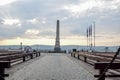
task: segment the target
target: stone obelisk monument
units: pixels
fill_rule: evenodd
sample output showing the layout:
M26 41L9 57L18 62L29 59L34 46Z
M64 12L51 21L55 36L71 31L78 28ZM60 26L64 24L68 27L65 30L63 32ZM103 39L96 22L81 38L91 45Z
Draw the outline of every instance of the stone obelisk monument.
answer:
M59 20L57 20L56 33L56 39L55 43L54 52L58 52L57 53L61 52L60 43L60 34L59 33L60 31L59 26L60 28Z

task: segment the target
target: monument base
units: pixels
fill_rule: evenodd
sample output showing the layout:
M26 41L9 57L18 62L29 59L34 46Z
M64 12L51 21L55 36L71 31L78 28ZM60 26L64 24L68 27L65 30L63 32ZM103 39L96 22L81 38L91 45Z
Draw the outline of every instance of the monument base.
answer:
M66 51L49 51L49 53L66 53Z
M57 53L61 52L61 48L57 47L55 47L54 50L54 52L58 52Z

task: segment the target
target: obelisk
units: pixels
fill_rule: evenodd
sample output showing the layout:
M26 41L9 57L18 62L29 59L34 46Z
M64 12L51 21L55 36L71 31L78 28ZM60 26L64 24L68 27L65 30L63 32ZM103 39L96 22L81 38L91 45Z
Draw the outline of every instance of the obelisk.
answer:
M54 52L58 53L61 52L60 43L60 38L59 31L60 33L59 29L60 31L59 26L60 28L59 20L57 20L56 33L56 39L55 43Z

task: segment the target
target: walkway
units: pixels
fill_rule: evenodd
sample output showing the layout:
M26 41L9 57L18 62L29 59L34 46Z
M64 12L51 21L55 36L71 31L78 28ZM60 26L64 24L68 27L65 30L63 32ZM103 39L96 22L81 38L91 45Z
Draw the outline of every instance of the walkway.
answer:
M51 54L44 54L45 56L37 60L32 62L31 64L27 65L21 69L17 71L10 77L6 80L94 80L94 79L93 75L89 73L89 72L79 65L69 58L67 54L58 54L55 53Z

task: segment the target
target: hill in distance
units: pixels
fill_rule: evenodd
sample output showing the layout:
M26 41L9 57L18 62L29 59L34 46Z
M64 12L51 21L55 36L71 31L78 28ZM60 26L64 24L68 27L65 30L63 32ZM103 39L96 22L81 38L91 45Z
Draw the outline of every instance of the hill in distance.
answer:
M86 46L74 45L64 45L66 46L61 46L62 51L63 50L68 50L66 51L74 49L80 50L84 49L82 50L87 50L87 47ZM118 46L96 46L95 50L96 48L96 51L101 51L101 52L105 51L105 48L108 47L108 51L112 52L116 52L118 48ZM31 45L32 49L43 50L54 50L54 46L52 45ZM6 46L0 46L0 49L20 49L20 45L8 45ZM25 46L26 45L22 46L25 47Z

